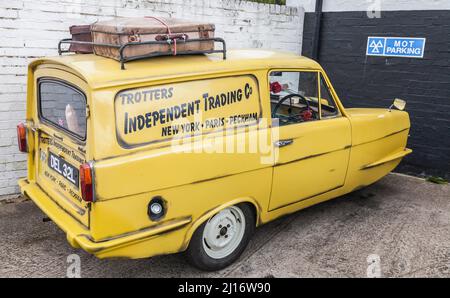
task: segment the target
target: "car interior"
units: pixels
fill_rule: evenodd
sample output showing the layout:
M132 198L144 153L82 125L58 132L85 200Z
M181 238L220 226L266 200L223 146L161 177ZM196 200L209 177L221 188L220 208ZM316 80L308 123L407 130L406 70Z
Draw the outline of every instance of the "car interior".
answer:
M319 86L318 82L319 78L319 73L314 71L310 72L306 71L302 72L288 71L272 71L269 76L270 88L270 95L272 114L272 122L278 122L279 126L319 120L325 118L334 117L338 115L338 110L335 105L330 92L322 76L320 74L320 86L321 90L320 95L321 97L320 104L318 100L319 96Z

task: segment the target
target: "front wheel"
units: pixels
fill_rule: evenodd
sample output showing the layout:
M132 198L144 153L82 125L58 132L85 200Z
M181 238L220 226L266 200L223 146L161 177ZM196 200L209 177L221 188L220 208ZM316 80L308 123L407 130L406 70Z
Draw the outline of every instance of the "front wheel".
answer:
M251 207L246 204L240 204L238 205L229 207L216 214L198 228L193 235L186 253L189 261L192 265L200 269L208 271L213 271L222 269L233 263L241 254L245 249L255 229L255 215Z

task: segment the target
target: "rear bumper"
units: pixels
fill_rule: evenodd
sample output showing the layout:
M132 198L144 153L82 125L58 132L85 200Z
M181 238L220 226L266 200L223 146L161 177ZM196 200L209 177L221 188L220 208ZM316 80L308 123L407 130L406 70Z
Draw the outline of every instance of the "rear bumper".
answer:
M26 179L20 179L18 183L22 194L30 199L60 228L66 233L67 240L72 247L76 248L80 248L101 258L114 257L141 258L162 254L174 253L182 250L185 232L182 228L187 226L191 221L190 217L181 218L167 221L152 227L135 232L129 233L111 238L98 241L93 240L90 234L90 231L61 208L52 200L48 196L37 184L31 183Z
M68 242L75 248L79 248L81 247L76 240L80 235L89 235L89 230L85 228L82 224L78 222L61 208L52 200L48 196L37 184L31 183L26 179L20 179L18 183L22 194L32 200L54 223L66 233Z

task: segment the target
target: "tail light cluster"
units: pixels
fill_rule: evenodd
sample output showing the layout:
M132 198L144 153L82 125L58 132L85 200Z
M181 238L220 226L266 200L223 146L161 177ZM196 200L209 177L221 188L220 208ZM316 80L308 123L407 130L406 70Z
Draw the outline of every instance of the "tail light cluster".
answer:
M82 199L87 202L95 202L94 189L94 174L93 169L91 163L85 163L80 166L80 170L79 174L80 178L80 183ZM25 153L28 152L27 137L27 126L23 123L17 124L17 132L18 146L20 151Z
M17 125L17 135L19 151L24 153L28 152L27 139L27 129L25 124L23 123L21 123Z
M89 163L85 163L80 166L80 178L81 194L84 201L89 202L94 202L94 175L92 165Z

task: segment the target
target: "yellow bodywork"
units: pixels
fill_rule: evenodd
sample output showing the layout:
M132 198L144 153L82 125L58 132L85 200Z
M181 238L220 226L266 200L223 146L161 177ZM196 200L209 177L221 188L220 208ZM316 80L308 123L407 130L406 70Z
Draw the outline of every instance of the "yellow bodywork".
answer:
M152 58L126 64L126 70L120 70L119 62L93 55L73 55L35 60L29 65L27 106L28 178L18 181L22 192L29 197L67 234L68 242L101 258L110 257L140 258L184 251L197 227L223 208L240 203L247 203L254 207L258 226L279 217L342 195L375 182L395 168L404 156L411 152L406 146L410 124L407 112L384 109L344 109L322 68L312 60L287 53L258 50L231 50L226 61L215 55ZM235 108L258 114L260 118L271 118L271 109L269 95L268 74L273 70L311 71L321 73L326 80L340 111L340 117L275 128L269 123L260 123L257 131L267 136L268 146L274 146L275 129L279 139L293 139L293 145L281 148L275 157L253 152L208 153L210 144L204 140L219 135L222 142L237 136L247 141L251 137L250 128L254 123L235 127L234 133L221 136L214 130L192 136L190 143L173 146L171 135L160 136L153 126L132 135L126 134L124 117L140 116L146 107L141 103L127 106L121 103L131 91L135 96L156 88L171 86L181 91L174 95L173 103L191 102L205 93L251 88L253 93L236 104ZM40 78L56 78L76 86L85 93L87 100L87 132L86 141L77 140L40 121L37 102L37 83ZM96 201L92 204L82 201L71 186L61 189L40 159L40 152L54 151L76 167L89 160L94 163ZM168 212L161 221L152 221L147 214L148 202L157 195L165 199ZM214 119L227 114L227 107L210 111L203 116ZM173 105L162 102L148 103L156 109L169 109ZM188 146L203 150L189 152Z

